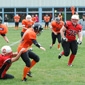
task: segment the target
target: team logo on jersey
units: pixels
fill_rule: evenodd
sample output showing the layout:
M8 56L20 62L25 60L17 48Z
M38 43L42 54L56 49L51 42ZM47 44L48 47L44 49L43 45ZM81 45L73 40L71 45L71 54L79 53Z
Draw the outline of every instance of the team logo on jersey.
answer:
M62 25L62 23L59 24Z
M3 29L5 28L0 28L1 31L5 30Z
M6 49L3 49L3 53L6 53Z

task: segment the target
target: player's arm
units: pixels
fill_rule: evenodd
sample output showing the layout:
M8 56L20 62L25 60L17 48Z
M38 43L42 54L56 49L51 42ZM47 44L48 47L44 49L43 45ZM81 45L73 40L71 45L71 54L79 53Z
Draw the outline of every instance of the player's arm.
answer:
M4 39L8 44L9 42L9 41L5 34L1 34Z
M22 48L18 54L15 58L11 58L11 63L17 61L19 58L21 54L25 49L26 48Z
M22 25L23 30L24 29L28 29L24 26L26 25Z
M67 30L65 26L63 26L60 31L62 38L66 37L65 36L64 34L66 30Z
M52 25L51 27L51 31L56 35L58 34L54 31Z
M45 51L46 49L41 46L35 39L32 39L32 41L34 44L35 45L39 48Z
M78 38L77 42L78 44L82 44L82 36L81 32L78 32Z

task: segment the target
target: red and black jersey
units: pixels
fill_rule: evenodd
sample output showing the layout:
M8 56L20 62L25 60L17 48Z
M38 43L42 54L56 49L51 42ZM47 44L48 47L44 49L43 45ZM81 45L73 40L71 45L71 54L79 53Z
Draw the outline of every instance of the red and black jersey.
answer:
M66 39L67 37L68 41L71 41L76 40L76 36L78 33L79 32L82 30L82 26L79 24L78 24L74 27L71 21L66 21L65 25L63 25L67 28L66 33Z
M11 58L8 56L3 56L1 53L0 58L0 78L3 78L6 73L8 69L11 65ZM10 61L9 63L7 62Z

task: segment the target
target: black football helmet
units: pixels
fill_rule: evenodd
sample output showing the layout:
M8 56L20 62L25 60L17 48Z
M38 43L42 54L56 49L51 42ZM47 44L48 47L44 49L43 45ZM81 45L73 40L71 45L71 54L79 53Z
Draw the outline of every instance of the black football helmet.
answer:
M43 28L41 24L37 23L36 23L32 26L35 32L40 34L43 30Z
M60 17L56 17L55 20L57 23L60 23L61 19Z

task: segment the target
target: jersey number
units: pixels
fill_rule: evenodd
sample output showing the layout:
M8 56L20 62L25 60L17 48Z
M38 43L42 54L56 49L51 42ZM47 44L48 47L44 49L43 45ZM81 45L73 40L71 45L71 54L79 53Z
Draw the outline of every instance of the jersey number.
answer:
M70 32L69 35L70 37L70 35L75 36L77 33L77 31L74 31L70 29L69 32Z

